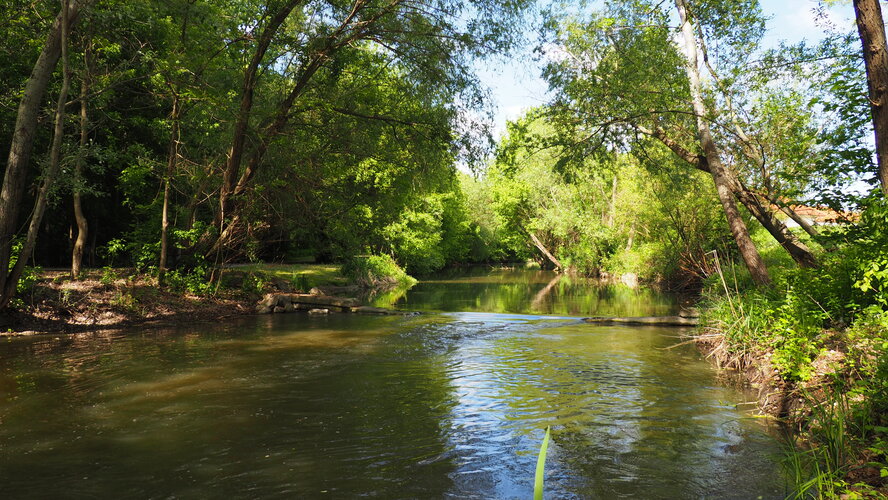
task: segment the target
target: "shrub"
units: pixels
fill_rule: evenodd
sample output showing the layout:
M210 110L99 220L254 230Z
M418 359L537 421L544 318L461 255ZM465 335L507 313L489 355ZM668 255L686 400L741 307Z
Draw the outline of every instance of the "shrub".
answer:
M214 284L209 280L210 270L208 266L201 266L188 271L181 269L176 269L168 271L165 276L165 284L172 290L180 293L185 292L200 296L211 294L215 288Z
M356 256L347 261L342 267L342 273L360 287L376 289L403 286L409 287L416 283L415 279L408 275L395 261L390 255L370 255L368 256Z

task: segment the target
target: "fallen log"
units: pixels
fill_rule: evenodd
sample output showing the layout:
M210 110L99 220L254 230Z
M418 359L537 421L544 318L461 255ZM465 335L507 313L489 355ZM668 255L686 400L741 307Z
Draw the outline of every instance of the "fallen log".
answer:
M289 312L299 309L328 308L344 312L349 311L352 307L356 307L360 305L360 301L353 298L346 298L307 294L287 293L272 293L266 295L257 305L257 312L261 314L273 312Z
M413 315L419 313L366 306L362 306L359 300L354 298L336 297L320 295L289 293L269 293L255 306L258 314L279 313L287 313L297 311L307 311L311 314L326 314L332 312L346 312L383 315Z
M383 315L406 316L418 315L418 312L404 311L368 306L360 306L358 307L353 307L349 310L354 313L371 314Z
M583 322L606 325L620 325L675 326L696 326L698 323L698 319L694 317L672 316L650 316L646 317L593 317L583 318Z

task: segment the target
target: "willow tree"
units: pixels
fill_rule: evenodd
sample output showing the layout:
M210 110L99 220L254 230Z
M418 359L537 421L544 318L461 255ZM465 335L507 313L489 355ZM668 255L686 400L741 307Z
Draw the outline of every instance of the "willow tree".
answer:
M520 16L530 2L503 0L286 0L267 4L251 29L251 53L243 71L229 148L218 191L218 205L213 220L214 234L207 234L194 250L211 258L237 239L245 230L243 210L250 202L257 173L264 168L266 155L280 137L292 130L294 117L308 110L327 106L323 101L307 101L319 74L341 72L339 60L358 50L376 54L378 68L397 67L406 81L413 81L435 101L454 109L466 103L470 106L479 101L477 82L471 72L470 58L487 55L511 47L519 33ZM366 119L385 119L385 113L377 110L363 110ZM373 75L370 71L361 85L372 85ZM257 110L257 102L264 104Z
M555 117L571 134L586 138L576 144L580 155L591 149L613 145L640 145L648 142L636 139L643 136L653 138L684 160L689 167L705 171L711 175L741 254L755 280L765 284L769 279L736 206L740 203L801 266L815 266L816 261L812 253L776 216L775 208L747 183L753 178L744 175L744 156L750 148L726 148L725 143L742 142L741 134L748 125L745 119L750 114L744 79L765 27L756 2L677 2L671 7L663 3L644 2L614 3L584 21L561 19L553 24L561 50L554 54L545 74L556 91Z

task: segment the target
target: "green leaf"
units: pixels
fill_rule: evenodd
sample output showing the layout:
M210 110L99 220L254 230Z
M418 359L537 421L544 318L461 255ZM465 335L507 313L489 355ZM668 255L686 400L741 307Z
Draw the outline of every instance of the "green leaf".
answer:
M543 500L544 479L546 455L550 436L550 427L547 426L545 436L540 449L536 468L534 490L534 500Z

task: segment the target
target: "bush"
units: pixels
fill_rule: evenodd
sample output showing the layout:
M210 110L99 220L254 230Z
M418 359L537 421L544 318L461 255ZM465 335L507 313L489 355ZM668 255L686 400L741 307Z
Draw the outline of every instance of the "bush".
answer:
M415 279L408 275L395 261L390 255L371 255L367 256L355 256L342 265L342 274L359 286L372 289L391 288L398 286L409 287L416 283Z
M187 292L195 295L202 296L209 295L214 292L215 286L209 279L210 271L209 266L202 266L188 271L181 269L176 269L168 271L165 276L165 284L172 290L179 293Z

